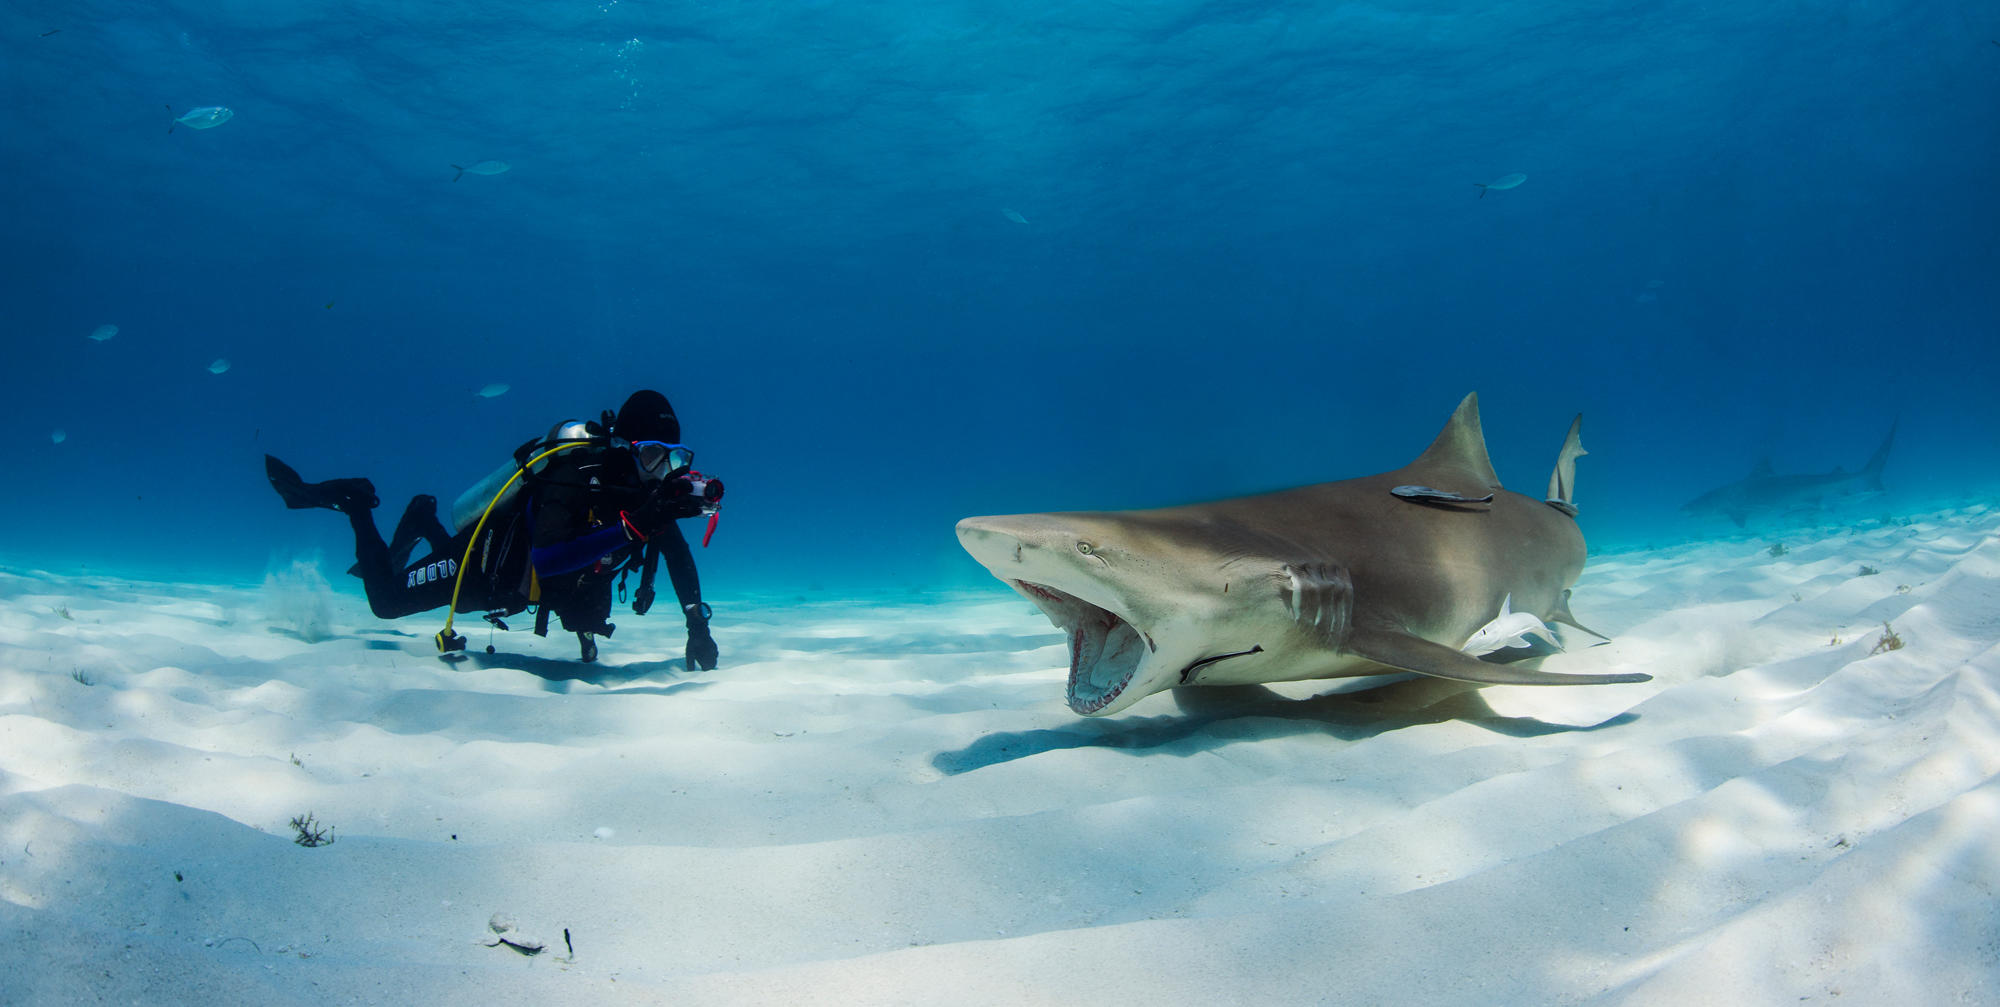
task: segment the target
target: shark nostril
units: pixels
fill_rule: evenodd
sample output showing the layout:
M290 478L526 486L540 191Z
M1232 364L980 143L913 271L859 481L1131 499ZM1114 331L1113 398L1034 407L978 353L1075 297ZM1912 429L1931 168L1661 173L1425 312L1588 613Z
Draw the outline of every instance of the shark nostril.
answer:
M1023 561L1023 548L1018 542L1014 554L1014 560L1018 563Z

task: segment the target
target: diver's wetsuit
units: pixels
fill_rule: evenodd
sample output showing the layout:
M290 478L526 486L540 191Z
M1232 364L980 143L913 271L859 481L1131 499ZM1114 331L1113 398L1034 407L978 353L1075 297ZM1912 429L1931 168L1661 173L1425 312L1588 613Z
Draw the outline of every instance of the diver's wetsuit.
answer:
M451 604L456 589L458 611L490 611L507 614L521 610L527 604L528 550L519 546L524 516L516 506L509 514L495 515L479 533L484 549L473 550L472 567L459 587L459 564L465 560L474 529L469 527L449 537L439 525L435 535L422 536L431 544L431 554L410 564L400 564L374 524L372 511L357 509L348 512L356 543L356 573L361 577L371 610L378 618L393 619ZM434 498L420 497L412 503L412 510L428 505L429 524L437 526ZM406 514L406 524L414 515Z
M553 456L541 471L525 477L527 490L489 516L483 529L476 522L450 537L436 519L434 499L417 497L399 528L399 535L418 535L430 543L431 554L406 565L400 564L376 527L369 508L345 508L355 533L357 568L373 613L380 618L396 618L448 605L458 590L456 610L513 614L536 602L560 617L563 627L571 632L607 634L613 584L620 570L639 556L642 545L627 538L620 512L637 510L649 493L628 451L584 447ZM647 540L665 561L681 607L701 605L699 581L691 551L677 525L668 521ZM634 608L643 615L651 596L643 592ZM460 563L468 564L460 585Z

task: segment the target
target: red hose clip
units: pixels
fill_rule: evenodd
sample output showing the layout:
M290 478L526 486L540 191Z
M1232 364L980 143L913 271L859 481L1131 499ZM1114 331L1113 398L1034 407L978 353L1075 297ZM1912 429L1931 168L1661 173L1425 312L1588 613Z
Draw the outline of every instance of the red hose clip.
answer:
M619 515L629 541L635 539L642 542L648 541L648 536L641 532L631 519L627 512L620 510Z

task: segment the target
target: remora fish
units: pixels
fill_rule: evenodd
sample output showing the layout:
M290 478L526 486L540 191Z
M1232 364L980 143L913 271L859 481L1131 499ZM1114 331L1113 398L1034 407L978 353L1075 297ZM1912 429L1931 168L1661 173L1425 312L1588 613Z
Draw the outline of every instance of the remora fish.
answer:
M1768 458L1759 461L1748 477L1705 493L1684 505L1681 512L1692 517L1726 516L1740 528L1752 517L1816 508L1826 495L1884 491L1881 476L1899 424L1893 422L1891 428L1865 466L1858 472L1850 473L1839 467L1825 474L1775 475Z
M1206 504L1141 511L1059 513L967 518L956 525L960 542L975 559L1034 603L1070 638L1069 704L1080 715L1115 714L1154 692L1189 685L1231 685L1411 672L1480 684L1607 684L1647 681L1645 674L1563 675L1482 661L1458 649L1497 614L1510 594L1516 610L1577 627L1566 600L1585 560L1584 540L1573 519L1574 461L1582 453L1579 415L1560 450L1545 500L1503 490L1487 455L1475 395L1468 395L1430 447L1412 464L1388 473Z

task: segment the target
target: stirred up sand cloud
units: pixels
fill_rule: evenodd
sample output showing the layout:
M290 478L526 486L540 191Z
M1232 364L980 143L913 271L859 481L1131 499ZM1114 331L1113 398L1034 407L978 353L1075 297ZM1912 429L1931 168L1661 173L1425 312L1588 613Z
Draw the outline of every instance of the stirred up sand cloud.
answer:
M1443 682L1319 683L1161 694L1109 720L1080 720L1063 706L1064 642L1028 604L1003 592L808 603L789 598L722 600L716 625L724 669L685 674L673 625L631 619L595 668L570 662L571 642L503 634L499 654L447 665L431 652L428 620L375 623L360 602L289 566L263 587L141 582L8 569L0 583L0 1002L1073 1003L1937 1003L1994 1001L2000 934L1990 894L2000 882L2000 510L1972 508L1896 523L1788 535L1783 556L1750 539L1592 558L1576 590L1577 613L1614 640L1596 648L1576 633L1549 671L1652 673L1644 685L1453 692ZM309 813L331 842L303 847L293 820Z

